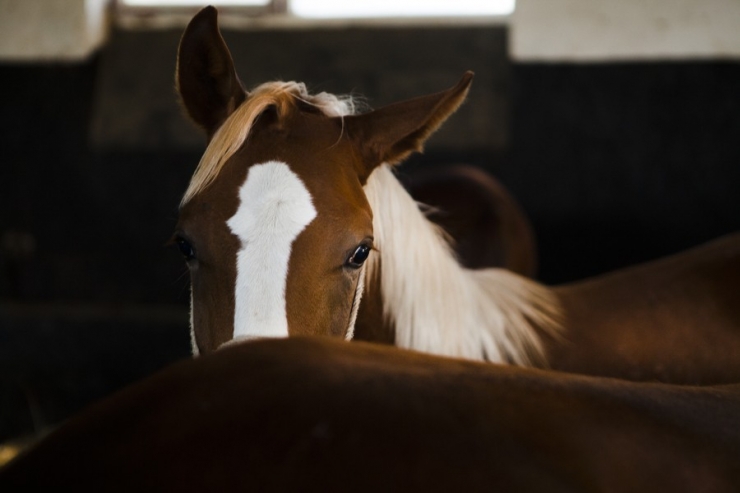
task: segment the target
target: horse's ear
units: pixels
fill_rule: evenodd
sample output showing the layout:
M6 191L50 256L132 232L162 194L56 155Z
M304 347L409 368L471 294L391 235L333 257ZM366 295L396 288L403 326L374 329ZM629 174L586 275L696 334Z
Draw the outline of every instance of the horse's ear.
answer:
M363 157L365 167L363 181L380 163L396 164L415 151L421 151L424 142L462 104L468 92L474 73L467 71L457 85L445 91L389 105L374 111L361 115L345 117L344 125L348 134L355 142Z
M181 39L179 46L176 73L176 84L183 106L194 122L203 128L210 137L226 119L246 98L246 93L236 73L231 55L219 31L217 19L217 10L210 6L201 10L189 23Z

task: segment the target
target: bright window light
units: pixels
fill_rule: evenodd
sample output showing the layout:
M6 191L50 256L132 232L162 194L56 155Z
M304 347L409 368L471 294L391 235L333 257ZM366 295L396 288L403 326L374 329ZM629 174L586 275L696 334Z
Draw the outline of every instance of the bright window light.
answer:
M464 17L507 16L514 12L515 0L284 0L277 5L287 5L291 13L298 17L310 19L348 19L359 18ZM275 0L118 0L123 5L129 7L166 8L189 7L199 7L208 4L227 7L266 7L273 4Z
M204 6L209 4L216 6L265 6L271 3L271 0L122 0L123 5L138 7L174 7L197 6Z
M289 4L292 12L298 16L308 18L371 18L394 17L450 17L510 15L514 10L516 0L340 0L290 0Z

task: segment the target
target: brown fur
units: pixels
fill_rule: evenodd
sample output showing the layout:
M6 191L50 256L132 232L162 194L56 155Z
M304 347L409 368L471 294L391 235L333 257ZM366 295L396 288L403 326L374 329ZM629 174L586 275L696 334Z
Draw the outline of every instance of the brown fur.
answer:
M422 152L423 144L432 133L437 130L446 119L458 109L465 99L473 79L473 72L467 71L456 86L445 91L389 105L366 114L347 117L345 122L347 134L356 144L362 155L363 166L357 170L363 185L371 172L382 163L393 164L401 162L413 152Z
M216 10L212 7L207 7L196 15L196 22L190 22L184 34L179 47L176 80L176 85L186 111L193 121L202 128L210 138L231 113L245 100L246 95L242 85L235 71L232 59L218 28Z
M674 256L584 281L558 287L554 290L563 304L566 330L563 342L549 340L548 351L550 364L554 369L640 380L701 384L740 382L740 306L737 299L737 289L740 284L740 234L734 234Z
M313 196L319 215L295 240L289 266L286 295L289 334L328 334L343 337L346 331L359 274L342 267L349 251L372 234L372 214L361 185L381 162L395 162L422 146L423 140L462 103L470 84L471 74L466 74L457 85L446 91L399 103L362 115L331 117L308 101L274 96L281 103L266 108L254 121L247 142L225 160L214 181L197 192L182 208L179 228L183 235L192 239L199 254L197 264L192 265L195 340L202 352L213 351L233 335L233 272L238 245L224 223L237 208L236 190L252 164L276 159L289 163ZM554 300L564 315L562 337L550 337L552 327L540 327L550 368L640 380L655 380L677 383L715 383L740 381L740 308L733 298L740 280L740 236L734 236L664 261L550 290L540 286L532 290ZM189 64L192 57L213 56L220 63L231 59L218 34L214 10L207 9L192 21L203 26L187 29L181 45L179 64ZM357 322L357 337L380 341L393 341L392 326L385 321L377 283L370 277ZM180 86L194 84L183 79L199 75L179 70ZM233 85L231 68L217 87ZM184 102L189 107L202 103L198 98ZM212 63L200 60L194 66L208 66ZM191 113L207 112L208 108L191 109ZM210 49L198 48L204 42Z
M640 381L656 381L681 384L713 384L740 382L740 307L736 299L736 288L740 283L740 234L734 234L669 257L612 273L550 289L561 308L563 330L556 338L541 332L548 368L562 371L614 377ZM382 309L380 290L376 286L368 291L357 322L356 339L386 343L394 340L392 324L377 325Z
M314 198L318 215L294 241L286 289L289 334L329 334L343 337L347 330L359 272L342 267L347 255L361 242L372 237L372 213L362 190L362 183L375 166L386 160L395 160L420 147L424 138L462 103L473 74L467 74L453 89L361 115L328 117L322 94L310 99L296 83L260 86L238 109L224 103L226 98L212 98L224 106L218 109L219 120L224 113L227 120L216 130L182 203L176 234L189 240L197 253L197 259L189 264L193 289L193 319L194 339L201 353L213 351L233 337L234 290L234 270L239 245L225 224L237 209L237 189L244 181L250 166L270 160L288 162ZM235 87L233 68L222 70L224 64L231 65L231 57L218 32L215 9L205 8L192 20L181 41L177 75L179 88L209 85L216 87ZM207 114L215 103L183 91L183 103L191 115ZM217 79L204 82L200 72L182 67L209 67L218 66ZM237 148L231 144L234 138L247 143ZM201 87L206 93L214 92L213 87Z
M430 170L422 168L401 176L405 186L413 197L430 209L428 215L429 219L442 227L448 236L462 265L471 268L501 267L528 277L535 277L537 257L534 235L528 219L516 201L503 186L491 176L472 166L456 164L436 167ZM382 276L381 267L374 279L366 280L365 294L358 313L359 324L355 326L355 339L394 345L394 330L392 322L382 316L380 285Z
M358 280L358 273L342 270L341 266L348 252L366 237L372 235L371 214L357 177L343 170L344 156L353 152L346 140L338 141L342 123L313 113L300 111L296 106L289 106L281 115L263 115L251 134L249 147L240 149L223 167L217 180L194 196L182 207L177 229L194 243L199 259L191 271L193 289L195 338L201 352L213 351L233 336L233 291L235 283L234 266L239 245L225 224L238 208L237 187L244 182L249 167L253 164L275 159L296 164L295 171L299 174L314 197L323 197L315 204L319 215L294 242L286 291L286 305L291 306L311 306L312 310L288 311L288 322L293 334L325 334L327 328L332 328L330 333L342 337L347 327L354 288ZM334 185L342 194L328 193L324 188L324 173L342 177ZM347 218L341 238L336 233L337 218ZM321 166L305 159L306 154L322 156ZM296 145L283 145L287 137ZM340 200L339 196L355 198L350 200ZM337 152L325 153L333 146ZM336 264L327 263L336 260Z
M535 237L532 227L521 207L501 183L480 169L467 165L457 164L441 166L430 169L417 169L412 172L404 172L399 177L414 199L431 207L428 218L442 227L449 237L462 266L474 269L493 267L502 267L527 277L534 278L537 271L537 255Z
M64 486L80 492L93 491L396 491L403 492L476 491L731 492L740 488L739 386L699 388L634 383L441 358L385 347L320 338L292 338L238 344L211 355L175 365L78 415L0 473L1 491L45 491Z

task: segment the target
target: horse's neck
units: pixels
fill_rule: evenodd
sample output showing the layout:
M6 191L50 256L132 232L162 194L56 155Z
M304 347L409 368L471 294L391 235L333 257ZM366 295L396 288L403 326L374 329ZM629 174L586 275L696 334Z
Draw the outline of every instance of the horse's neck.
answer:
M380 292L383 314L395 327L395 338L397 346L438 354L521 364L544 363L542 344L535 326L547 332L556 330L559 310L554 295L545 287L509 272L499 269L472 271L461 267L441 231L422 214L416 203L397 180L388 166L381 166L369 177L365 190L374 215L373 223L375 242L379 254L371 256L368 266L367 285L380 281L380 289L369 289L367 294Z

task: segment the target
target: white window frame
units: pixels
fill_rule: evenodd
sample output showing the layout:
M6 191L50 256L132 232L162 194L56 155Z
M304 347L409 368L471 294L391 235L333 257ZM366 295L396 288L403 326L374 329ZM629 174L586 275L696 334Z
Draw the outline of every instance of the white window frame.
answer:
M433 26L496 25L507 24L512 14L474 15L429 15L425 16L409 15L358 16L342 15L327 17L300 16L291 9L290 0L269 0L265 6L233 5L219 4L219 0L210 1L219 9L219 20L221 25L228 28L269 29L294 28L322 28L362 26L376 27L406 25ZM126 28L161 28L183 26L204 4L173 6L143 6L126 4L124 0L114 0L116 25ZM337 0L343 2L351 2L354 0Z

